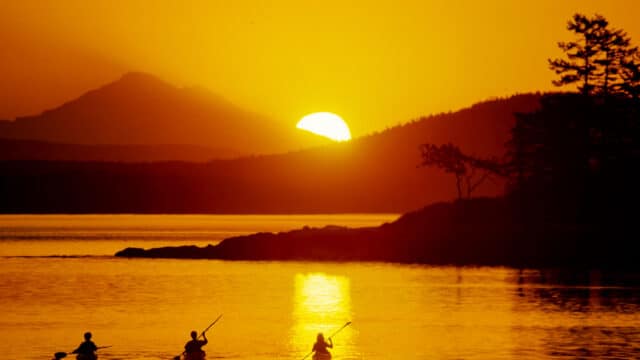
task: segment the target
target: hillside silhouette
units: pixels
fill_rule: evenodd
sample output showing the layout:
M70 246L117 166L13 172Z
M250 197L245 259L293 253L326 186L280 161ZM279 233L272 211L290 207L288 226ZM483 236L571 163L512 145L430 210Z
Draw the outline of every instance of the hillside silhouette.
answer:
M176 161L204 162L214 159L237 158L244 154L230 149L213 148L195 145L86 145L57 143L29 140L0 139L0 160L41 160L64 161L91 161L114 162L143 162Z
M0 121L0 138L43 141L47 142L88 145L190 145L227 150L212 158L224 157L229 152L236 154L257 154L282 152L314 145L326 144L328 140L308 133L296 130L293 124L287 125L261 115L247 111L202 88L178 88L151 75L143 73L127 73L117 81L88 92L76 99L36 116L20 117L12 121ZM192 160L188 157L180 160Z
M276 155L245 157L232 160L218 160L205 163L167 162L136 164L96 162L5 161L0 163L1 195L0 211L28 213L38 212L99 213L137 212L144 213L297 213L380 212L406 212L434 202L448 200L455 196L455 186L450 177L436 169L420 168L419 146L426 141L460 143L467 152L480 155L501 155L515 123L514 113L532 111L538 107L540 95L530 94L483 102L459 111L427 117L346 143L337 143L305 150ZM504 182L488 182L476 191L478 196L495 196L503 193Z

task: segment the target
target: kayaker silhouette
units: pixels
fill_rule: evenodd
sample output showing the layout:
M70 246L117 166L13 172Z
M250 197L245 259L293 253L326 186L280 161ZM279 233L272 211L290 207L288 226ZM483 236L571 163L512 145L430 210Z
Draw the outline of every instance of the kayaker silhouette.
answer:
M208 341L205 334L202 333L203 340L198 340L198 335L196 331L192 331L190 335L191 335L192 340L188 341L185 346L185 360L201 360L205 358L205 352L202 350L202 346L207 345Z
M84 337L85 341L80 344L78 348L73 351L72 354L77 354L76 359L79 360L95 360L98 358L95 352L99 349L91 340L92 336L91 332L85 332Z
M331 337L328 338L329 342L328 343L325 341L323 333L318 333L316 341L312 348L312 352L314 352L312 359L317 360L326 360L331 359L331 353L326 348L333 348L333 345Z

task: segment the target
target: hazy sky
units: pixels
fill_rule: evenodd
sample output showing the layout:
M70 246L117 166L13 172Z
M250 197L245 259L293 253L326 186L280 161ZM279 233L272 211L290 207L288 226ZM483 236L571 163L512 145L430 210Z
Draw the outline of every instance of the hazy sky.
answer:
M546 58L560 55L555 42L571 39L565 24L574 12L601 13L616 27L625 28L635 41L640 40L639 1L568 0L504 1L421 0L415 1L276 0L268 1L127 1L3 0L0 4L0 119L37 113L119 77L122 73L132 70L149 72L177 85L201 85L246 108L269 115L293 126L301 116L314 111L332 111L344 117L356 136L427 114L457 109L479 100L521 92L552 89L550 82L554 75L547 67Z

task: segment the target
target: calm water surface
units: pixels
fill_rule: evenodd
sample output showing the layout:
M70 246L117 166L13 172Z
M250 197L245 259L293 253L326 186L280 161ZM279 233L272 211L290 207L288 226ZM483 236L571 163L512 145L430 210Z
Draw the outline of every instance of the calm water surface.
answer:
M0 243L0 351L6 359L50 359L55 351L70 351L80 342L83 331L92 330L96 344L114 346L100 351L100 359L169 359L181 352L190 330L204 328L222 312L223 318L209 333L210 344L206 348L209 359L300 359L309 351L317 332L330 333L348 321L354 322L335 337L334 359L509 359L640 358L640 288L634 276L626 273L624 284L601 272L575 273L499 268L463 268L371 263L242 262L191 260L118 259L108 255L124 246L208 242L215 233L269 230L299 221L316 226L332 223L370 225L390 220L382 216L346 215L329 217L314 216L288 221L284 218L234 217L201 220L167 217L165 226L162 216L150 218L128 216L128 226L118 217L87 217L87 223L74 216L52 217L0 218L2 239ZM47 257L61 255L92 255L87 257ZM173 236L153 237L171 231ZM205 239L192 235L206 233Z
M348 215L158 215L0 215L0 256L44 256L61 255L66 256L111 255L125 247L140 247L145 248L163 246L198 245L216 244L225 238L259 232L276 232L292 230L305 226L322 227L328 224L355 227L377 226L394 220L399 216L395 214L350 214Z

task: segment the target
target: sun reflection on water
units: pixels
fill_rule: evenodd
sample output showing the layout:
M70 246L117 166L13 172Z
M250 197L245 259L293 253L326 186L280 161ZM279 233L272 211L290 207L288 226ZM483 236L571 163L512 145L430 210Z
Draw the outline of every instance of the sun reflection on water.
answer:
M299 274L294 277L295 287L293 317L294 321L291 338L293 348L302 354L308 353L311 349L317 335L320 331L327 337L350 320L352 315L351 310L350 280L346 277L340 276L333 276L321 273ZM334 340L335 347L332 352L336 355L348 353L353 344L353 329L344 329Z

